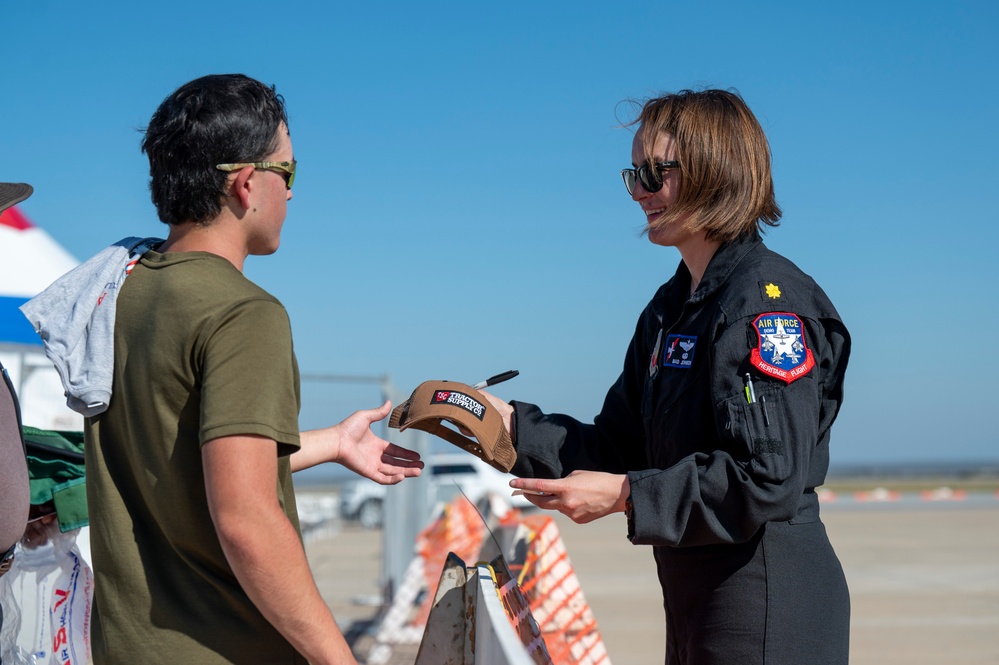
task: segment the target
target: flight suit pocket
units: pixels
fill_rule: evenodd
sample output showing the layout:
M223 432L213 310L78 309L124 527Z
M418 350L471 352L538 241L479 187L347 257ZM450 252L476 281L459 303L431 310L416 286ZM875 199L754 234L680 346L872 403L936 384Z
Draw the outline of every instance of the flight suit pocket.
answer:
M784 402L781 392L768 392L761 385L756 390L757 402L748 403L745 394L741 393L722 402L722 411L726 420L726 432L730 439L735 453L733 457L744 464L748 472L755 476L770 481L778 482L787 478L792 467L785 428L786 420L783 416Z

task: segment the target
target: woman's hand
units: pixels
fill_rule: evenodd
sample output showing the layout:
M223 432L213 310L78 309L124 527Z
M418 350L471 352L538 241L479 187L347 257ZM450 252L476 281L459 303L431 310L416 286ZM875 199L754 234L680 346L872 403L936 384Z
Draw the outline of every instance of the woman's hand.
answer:
M498 413L501 417L505 428L512 438L512 419L514 411L513 407L505 401L483 390L477 391L483 395Z
M559 511L577 523L584 524L616 512L624 512L626 500L630 494L630 485L627 475L588 471L575 471L561 479L540 479L518 478L511 481L510 486L517 489L525 490L525 496L531 503L540 508Z

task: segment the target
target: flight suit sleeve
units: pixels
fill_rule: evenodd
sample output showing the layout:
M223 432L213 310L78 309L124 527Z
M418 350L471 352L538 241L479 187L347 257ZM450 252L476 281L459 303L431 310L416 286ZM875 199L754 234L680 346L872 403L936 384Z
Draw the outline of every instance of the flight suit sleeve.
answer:
M692 453L666 470L651 469L629 473L633 509L629 526L631 541L637 544L688 546L748 541L767 521L786 521L794 518L801 496L808 485L809 469L821 440L832 419L824 414L831 406L824 404L826 384L840 385L845 362L838 357L845 349L839 329L829 336L819 320L803 318L804 337L815 365L789 382L764 374L750 363L752 344L747 332L751 319L739 320L722 331L712 346L709 372L712 426L705 426L703 452ZM744 374L752 376L756 402L747 401ZM823 374L838 371L841 376L830 382Z
M511 472L519 477L561 478L576 470L593 470L611 473L624 473L629 470L646 468L645 436L640 409L648 353L645 349L648 307L640 318L626 355L623 371L606 395L602 409L591 424L585 424L567 415L543 413L537 406L523 402L511 402L515 410L515 446L517 450L517 461Z

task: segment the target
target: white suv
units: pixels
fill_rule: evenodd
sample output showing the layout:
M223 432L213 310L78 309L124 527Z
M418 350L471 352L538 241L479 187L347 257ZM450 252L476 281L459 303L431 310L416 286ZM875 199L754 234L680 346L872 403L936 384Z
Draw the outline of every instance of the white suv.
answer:
M441 501L448 500L460 490L470 501L475 502L488 492L496 493L508 500L514 507L529 508L534 507L523 496L511 496L512 490L508 483L514 477L498 470L474 456L464 453L440 453L432 455L424 470L431 474L430 480L434 487L434 495ZM345 519L358 521L366 528L379 528L383 521L383 503L387 487L370 480L361 478L348 481L343 486L340 497L340 514Z

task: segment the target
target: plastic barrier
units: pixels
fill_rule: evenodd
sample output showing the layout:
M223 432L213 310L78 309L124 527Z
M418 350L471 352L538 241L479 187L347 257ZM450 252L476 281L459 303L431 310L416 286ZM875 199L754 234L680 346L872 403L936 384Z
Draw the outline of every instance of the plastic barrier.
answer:
M434 590L443 571L448 554L452 552L461 559L476 560L486 533L486 526L474 505L462 496L458 496L450 503L445 505L438 516L418 535L415 546L416 554L407 568L389 608L383 617L375 637L375 644L368 657L370 665L382 665L390 661L394 645L414 645L420 643L434 599Z
M544 661L560 665L611 665L598 629L596 620L585 599L557 526L552 518L543 514L524 515L519 511L499 506L491 501L482 505L485 516L462 496L450 502L417 538L416 551L391 605L380 622L368 660L371 665L390 663L394 649L402 645L420 645L421 653L430 644L448 644L455 635L454 619L435 627L432 617L448 594L440 585L453 589L459 583L454 561L489 560L502 562L502 573L491 573L509 620L523 636L531 625L541 632L531 639L547 644ZM472 614L491 635L503 632L495 623L495 615L481 616ZM452 598L448 603L452 608L458 605Z
M527 600L520 590L501 556L489 563L467 568L462 560L452 553L447 556L433 600L424 635L414 665L438 665L442 663L461 663L469 665L552 665L539 626L531 615Z
M514 551L524 553L520 560L511 559L510 567L517 575L517 581L529 602L531 610L541 628L553 662L577 665L611 665L598 628L597 622L584 596L557 526L552 518L545 514L533 514L522 518L516 526Z

